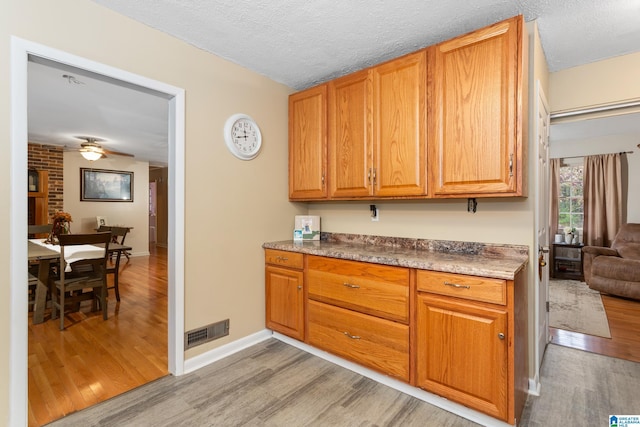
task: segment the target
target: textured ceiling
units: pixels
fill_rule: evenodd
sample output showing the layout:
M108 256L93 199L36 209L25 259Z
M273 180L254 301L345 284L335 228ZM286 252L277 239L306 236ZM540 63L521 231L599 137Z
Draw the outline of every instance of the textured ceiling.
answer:
M537 20L543 46L551 72L640 50L640 1L636 0L344 0L250 0L93 0L116 11L296 89L301 89L459 35L519 14L524 15L526 21Z
M640 0L343 0L135 0L93 0L100 4L295 89L301 89L451 38L518 14L523 14L526 21L537 19L542 44L551 72L640 50ZM104 138L102 145L111 150L133 153L138 158L159 165L167 164L167 120L166 101L160 97L78 70L68 70L58 63L29 63L29 139L33 142L79 146L76 134ZM71 72L83 83L74 85L62 76Z

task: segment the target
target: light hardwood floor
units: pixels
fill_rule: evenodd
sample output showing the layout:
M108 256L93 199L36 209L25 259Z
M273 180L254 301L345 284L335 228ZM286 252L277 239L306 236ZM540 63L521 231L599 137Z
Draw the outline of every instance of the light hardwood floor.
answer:
M604 355L631 361L640 362L640 301L636 301L602 294L602 300L606 312L612 338L605 338L552 328L550 328L552 343Z
M29 318L28 356L29 426L40 426L138 387L168 374L167 345L167 256L166 249L153 247L150 257L134 257L121 263L120 278L121 303L116 303L113 290L109 291L109 318L104 322L101 312L90 312L90 302L85 302L79 313L68 314L65 319L66 329L60 332L58 321L50 321L50 310L46 312L44 324L33 325Z

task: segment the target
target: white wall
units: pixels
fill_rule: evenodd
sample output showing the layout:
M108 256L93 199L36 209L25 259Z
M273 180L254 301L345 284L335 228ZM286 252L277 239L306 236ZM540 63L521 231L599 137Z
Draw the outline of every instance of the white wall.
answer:
M627 194L627 199L626 222L633 223L640 223L640 150L638 150L637 145L640 141L640 135L620 135L603 138L597 138L577 140L567 140L560 143L551 143L550 148L550 158L557 158L593 155L600 154L630 151L634 152L625 156L628 168L628 175L622 177L627 180L623 184L628 189ZM553 135L553 126L551 126L551 135Z
M105 216L108 221L107 225L120 225L134 228L127 234L125 243L133 247L132 256L149 255L148 238L148 204L149 198L148 185L149 175L148 162L139 161L127 157L113 156L93 162L86 161L78 152L64 152L64 210L73 216L72 232L94 232L96 227L96 216ZM80 201L80 168L90 168L133 172L133 202L100 202Z
M12 230L26 225L26 199L24 217L15 217L9 204L12 190L24 182L22 178L14 178L11 164L12 146L27 144L26 138L12 136L11 118L27 112L27 105L11 103L12 86L10 40L14 36L165 83L185 90L185 228L177 231L184 237L185 331L220 320L230 318L230 335L189 350L186 359L263 330L265 326L264 252L261 246L264 242L289 238L292 230L286 219L306 212L305 208L289 203L287 196L287 107L290 88L112 11L90 0L3 0L0 15L0 197L6 203L0 203L0 231L6 242L0 246L0 283L9 284L17 265L26 268L26 259L12 253L6 241ZM21 333L11 321L11 286L0 286L0 426L7 425L10 412L23 409L10 407L11 350L13 333ZM257 120L263 135L262 151L256 159L247 162L236 159L227 151L222 132L226 118L237 112L247 113ZM111 221L126 222L114 213L106 213ZM88 220L96 214L78 213L76 217ZM65 204L65 209L72 211L83 208ZM134 225L136 234L147 227ZM78 180L79 173L64 181Z
M638 78L640 67L640 52L638 52L567 69L550 74L549 82L551 95L549 100L551 112L569 111L584 108L611 104L631 100L640 99L640 78Z
M586 108L640 100L640 52L638 52L571 68L550 74L550 101L552 113L580 110ZM634 153L626 156L628 161L628 197L627 222L640 223L640 155L637 145L640 141L640 135L633 136L615 136L602 139L566 140L559 144L551 143L551 157L560 157L579 156L626 151L633 151ZM553 125L550 132L553 140Z

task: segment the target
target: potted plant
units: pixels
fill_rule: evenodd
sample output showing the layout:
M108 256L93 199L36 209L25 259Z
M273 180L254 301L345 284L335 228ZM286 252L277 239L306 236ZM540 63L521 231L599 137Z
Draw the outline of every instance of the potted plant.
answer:
M565 243L570 244L572 243L574 238L574 234L576 233L576 229L573 227L565 227L564 229L565 239Z

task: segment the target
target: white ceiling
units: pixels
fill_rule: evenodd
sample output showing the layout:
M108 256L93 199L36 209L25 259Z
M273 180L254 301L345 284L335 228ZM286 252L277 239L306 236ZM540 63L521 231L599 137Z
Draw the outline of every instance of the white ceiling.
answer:
M640 0L634 0L349 0L251 0L93 0L100 4L295 89L301 89L462 34L518 14L523 14L526 21L537 19L542 44L551 72L640 50ZM74 74L53 64L30 63L29 72L29 137L32 142L73 145L75 134L104 138L102 145L110 150L134 153L137 158L166 165L166 99L126 87L118 89L118 82L106 82L95 76ZM84 84L71 83L62 74L71 74Z
M77 149L83 141L79 136L95 137L104 140L99 142L104 148L113 151L133 154L140 160L148 161L153 165L163 166L167 164L168 144L168 102L166 96L122 82L40 58L32 57L28 64L28 116L29 142L36 143L66 146L68 150Z

